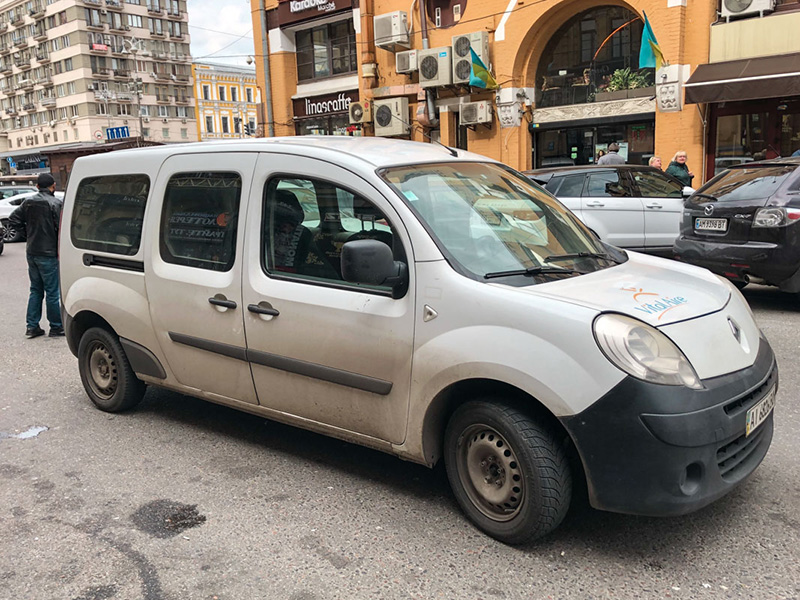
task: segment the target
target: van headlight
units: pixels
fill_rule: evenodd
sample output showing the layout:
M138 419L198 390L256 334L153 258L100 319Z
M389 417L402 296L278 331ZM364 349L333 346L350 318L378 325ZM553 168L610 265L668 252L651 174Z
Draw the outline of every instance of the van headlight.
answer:
M687 358L669 338L656 329L636 319L616 314L603 314L594 321L594 335L599 346L608 359L622 371L640 380L665 385L680 385L695 389L703 389L703 386Z

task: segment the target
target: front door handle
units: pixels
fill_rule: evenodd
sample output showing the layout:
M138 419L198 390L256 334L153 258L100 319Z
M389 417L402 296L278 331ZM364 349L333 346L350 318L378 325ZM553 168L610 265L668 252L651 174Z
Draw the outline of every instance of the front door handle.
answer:
M588 202L587 201L586 206L591 207L600 207L604 206L604 203L597 201L591 201L593 202Z
M247 308L249 311L257 314L273 316L277 316L280 314L278 310L270 307L263 307L256 304L249 304Z
M646 205L646 208L653 209L662 209L663 207L663 205L659 204L649 204L651 205Z
M237 303L234 301L221 298L212 297L207 300L210 304L221 307L230 309L234 309L237 307Z

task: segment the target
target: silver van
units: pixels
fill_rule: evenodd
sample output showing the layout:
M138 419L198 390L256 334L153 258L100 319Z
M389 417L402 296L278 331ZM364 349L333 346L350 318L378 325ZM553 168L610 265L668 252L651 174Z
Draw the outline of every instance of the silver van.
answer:
M100 410L115 412L133 408L152 384L374 448L432 467L443 458L455 497L468 517L482 530L506 543L523 543L554 530L569 508L574 482L585 481L591 504L599 509L643 515L675 515L697 510L727 493L756 470L771 444L778 377L774 355L738 289L704 269L625 251L603 243L555 199L518 172L484 157L435 145L376 138L304 137L167 146L114 152L76 160L66 195L60 240L61 286L67 339L88 396Z

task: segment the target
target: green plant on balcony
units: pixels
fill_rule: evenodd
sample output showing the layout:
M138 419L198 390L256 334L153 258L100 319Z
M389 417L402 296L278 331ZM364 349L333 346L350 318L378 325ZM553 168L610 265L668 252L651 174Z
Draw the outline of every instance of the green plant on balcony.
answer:
M604 91L612 92L633 89L638 89L648 87L652 85L648 71L638 71L627 68L615 70L611 76Z

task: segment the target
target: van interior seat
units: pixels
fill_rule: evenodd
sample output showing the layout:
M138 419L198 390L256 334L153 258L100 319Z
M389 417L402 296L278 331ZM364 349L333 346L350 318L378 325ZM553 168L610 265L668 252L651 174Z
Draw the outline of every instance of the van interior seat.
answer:
M297 197L293 192L286 190L275 190L271 219L272 239L272 261L266 261L277 271L302 274L335 279L339 278L327 262L323 254L317 246L311 230L303 225L305 214Z

